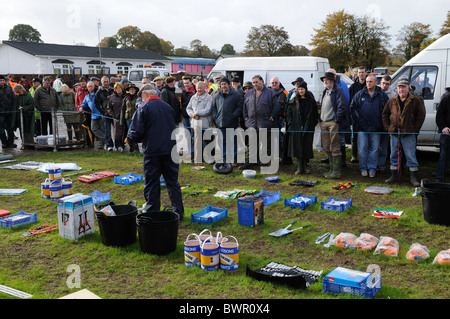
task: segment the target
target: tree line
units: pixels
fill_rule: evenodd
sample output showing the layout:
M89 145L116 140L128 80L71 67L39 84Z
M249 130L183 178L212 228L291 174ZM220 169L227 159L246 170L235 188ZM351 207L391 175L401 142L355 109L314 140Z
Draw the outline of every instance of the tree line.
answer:
M435 38L430 25L416 22L404 26L396 36L399 44L395 48L391 48L390 41L392 37L387 31L391 28L381 20L376 21L367 16L361 16L350 14L344 10L340 10L327 15L325 20L321 22L319 28L315 28L310 41L311 50L302 45L293 45L290 41L289 33L282 27L271 25L263 25L251 28L248 33L245 47L242 52L237 52L232 44L227 43L223 45L220 51L210 48L197 38L191 41L189 47L176 48L171 42L163 39L149 31L143 31L135 26L126 26L119 29L115 35L105 36L97 46L104 47L141 49L148 50L167 56L202 57L207 58L217 58L219 54L224 55L259 56L305 56L310 55L328 58L330 63L338 72L344 72L356 66L363 65L370 69L379 66L400 66L438 38L450 32L450 10L447 14L447 18ZM9 41L21 41L42 42L40 33L30 25L18 24L9 31Z

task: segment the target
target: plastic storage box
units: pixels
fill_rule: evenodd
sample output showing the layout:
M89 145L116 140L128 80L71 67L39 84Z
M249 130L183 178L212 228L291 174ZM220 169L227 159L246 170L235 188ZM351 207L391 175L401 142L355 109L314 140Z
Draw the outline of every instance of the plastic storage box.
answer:
M321 203L321 206L322 210L332 210L340 212L342 212L352 206L352 197L348 200L344 199L335 199L331 196L330 199Z
M120 176L115 176L114 178L114 182L117 184L121 184L128 185L134 183L136 183L143 180L143 175L138 175L130 173L128 173L128 174Z
M266 206L268 206L275 202L280 200L280 191L276 192L267 192L263 190L262 190L257 194L253 196L261 198L263 199L263 204Z
M15 214L11 214L0 218L0 226L6 228L10 228L36 222L37 220L37 214L36 212L32 213L27 213L22 210L19 211L19 212Z
M223 209L213 207L209 204L207 207L193 214L191 214L191 220L192 222L196 222L204 224L211 224L228 217L228 210L227 208Z
M339 267L338 267L323 278L323 291L338 294L349 294L357 296L361 296L372 299L376 293L381 289L381 275L374 276L370 273Z
M285 199L284 203L285 207L288 207L299 208L303 210L308 206L314 203L317 203L317 195L311 196L309 196L298 194L296 196L288 199Z

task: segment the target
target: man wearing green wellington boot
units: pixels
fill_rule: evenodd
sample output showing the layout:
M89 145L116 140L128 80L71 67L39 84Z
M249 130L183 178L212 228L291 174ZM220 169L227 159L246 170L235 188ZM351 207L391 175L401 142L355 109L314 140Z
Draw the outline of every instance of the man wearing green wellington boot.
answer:
M320 125L322 133L321 135L323 148L329 158L330 170L324 176L325 178L336 179L341 178L342 160L342 156L340 144L339 129L340 125L346 118L346 114L349 107L347 99L342 89L335 84L335 78L334 74L327 71L321 79L325 87L321 97L321 102Z

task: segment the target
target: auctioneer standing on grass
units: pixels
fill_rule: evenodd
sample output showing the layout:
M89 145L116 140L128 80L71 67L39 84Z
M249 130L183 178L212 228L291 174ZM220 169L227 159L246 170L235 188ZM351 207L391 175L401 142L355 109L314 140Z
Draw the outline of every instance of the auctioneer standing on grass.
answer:
M148 84L141 87L138 96L142 97L144 104L136 110L126 140L127 144L134 143L142 143L142 148L144 156L144 175L145 179L144 196L147 202L147 211L160 211L161 204L160 199L161 186L160 185L160 177L163 176L172 204L182 220L184 213L181 190L178 180L179 165L173 161L172 154L172 150L175 145L175 140L171 140L172 133L175 129L174 113L172 107L158 97L155 89L153 85Z
M391 177L384 182L391 183L398 181L399 170L401 170L401 163L399 163L399 149L400 143L406 158L406 165L409 169L410 173L410 181L412 185L416 187L420 186L417 177L417 173L419 164L416 157L416 147L417 141L416 136L419 132L425 119L426 113L423 101L420 98L409 92L410 88L408 79L400 79L397 84L397 88L398 94L387 102L384 108L382 115L383 124L387 132L390 132L391 152L390 163Z

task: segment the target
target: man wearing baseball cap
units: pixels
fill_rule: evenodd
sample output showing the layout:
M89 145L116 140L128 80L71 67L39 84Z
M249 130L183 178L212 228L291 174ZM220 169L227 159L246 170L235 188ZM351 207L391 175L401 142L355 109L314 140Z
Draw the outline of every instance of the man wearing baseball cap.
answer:
M398 162L399 152L401 149L406 158L406 165L409 169L410 175L410 183L415 187L421 186L417 177L417 173L419 164L416 157L417 134L419 133L425 119L426 113L423 101L421 99L410 92L410 85L408 79L402 78L397 82L397 95L388 100L384 108L382 115L383 124L386 130L390 135L391 154L390 163L391 177L384 182L389 183L393 183L400 180L399 175L401 171L401 163Z
M145 179L144 194L146 201L146 209L148 212L161 211L161 202L160 197L161 193L160 178L162 175L166 183L167 190L171 201L182 221L184 213L184 210L180 185L178 181L179 165L176 157L177 153L171 154L176 144L172 137L172 133L175 129L174 112L171 106L158 97L154 86L150 84L143 85L137 95L142 98L144 104L138 108L134 114L130 128L127 134L126 143L131 144L142 143L142 148L144 156L143 167Z

